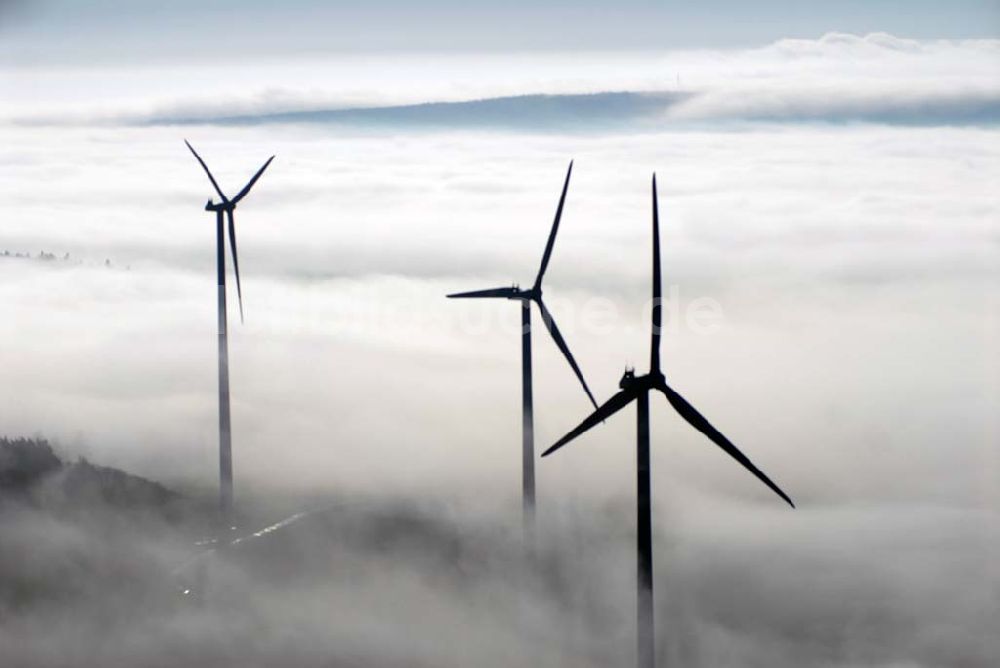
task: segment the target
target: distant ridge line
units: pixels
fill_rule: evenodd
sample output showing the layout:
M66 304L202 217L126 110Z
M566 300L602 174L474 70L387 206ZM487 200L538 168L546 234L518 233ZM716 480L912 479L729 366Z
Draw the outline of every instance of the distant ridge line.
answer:
M691 93L669 92L640 92L616 91L578 94L531 94L484 98L460 101L440 101L384 106L367 106L215 116L211 115L155 116L141 122L148 125L179 124L258 125L276 123L339 123L365 126L402 125L434 127L477 127L482 126L515 127L574 125L631 122L645 118L654 118L676 104L690 98Z

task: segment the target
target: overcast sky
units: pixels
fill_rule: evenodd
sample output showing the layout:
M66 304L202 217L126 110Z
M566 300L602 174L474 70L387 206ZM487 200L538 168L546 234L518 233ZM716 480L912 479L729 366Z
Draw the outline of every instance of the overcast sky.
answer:
M0 52L8 62L27 63L57 61L180 59L325 51L452 50L666 49L755 45L787 37L814 37L834 31L862 34L878 31L919 38L967 38L996 36L1000 30L1000 5L994 0L904 0L820 2L786 0L681 2L674 0L572 1L562 0L495 2L443 0L416 3L388 0L361 3L337 1L295 0L277 3L258 0L203 2L188 0L167 3L146 1L7 0L8 10L0 15Z

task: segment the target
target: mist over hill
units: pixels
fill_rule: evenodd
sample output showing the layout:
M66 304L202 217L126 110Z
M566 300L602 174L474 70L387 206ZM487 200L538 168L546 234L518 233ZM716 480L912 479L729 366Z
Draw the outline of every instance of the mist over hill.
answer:
M276 521L245 517L236 531L213 528L211 504L197 504L153 481L82 461L64 463L42 439L0 439L0 657L19 668L208 665L214 666L437 667L528 665L598 667L628 664L634 648L633 545L630 498L608 504L550 503L534 554L524 551L518 512L482 512L461 501L388 494L332 497ZM721 666L989 666L1000 648L990 629L997 606L996 594L977 584L990 556L974 549L989 532L990 516L929 507L916 524L904 508L844 509L805 506L805 516L774 508L720 507L701 498L702 523L690 524L660 503L655 514L656 578L664 594L657 599L658 654L678 665L709 668ZM781 518L798 538L777 545L765 529ZM911 545L901 547L878 528L910 526ZM864 545L873 558L843 558L851 545Z

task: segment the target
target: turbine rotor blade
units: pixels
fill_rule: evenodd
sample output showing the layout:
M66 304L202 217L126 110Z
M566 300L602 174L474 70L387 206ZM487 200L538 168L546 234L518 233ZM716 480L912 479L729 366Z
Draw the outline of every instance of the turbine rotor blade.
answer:
M598 406L587 384L581 371L558 328L553 317L543 302L539 297L536 301L540 309L543 322L556 344L570 365L579 380L595 409L599 407Z
M242 301L241 287L236 238L235 233L234 216L232 208L226 210L228 218L228 226L231 250L233 257L233 263L236 281L241 322L244 322L243 306Z
M567 173L554 220L535 282L533 287L537 290L541 284L545 272L550 259L561 218L573 166L573 162L571 160Z
M659 229L656 177L654 172L652 183L653 227L653 253L652 292L653 296L652 315L651 344L650 373L657 373L660 368L660 346L662 318L662 304Z
M794 508L795 506L791 499L759 469L732 443L722 434L718 431L687 401L665 383L656 387L665 394L665 396L675 410L693 427L707 436L708 438Z
M510 298L518 295L518 290L512 287L498 288L448 294L447 298Z
M575 428L560 439L543 453L542 457L549 455L591 428L627 406L636 396L635 390L622 390L602 405L593 413L585 419Z
M201 165L206 173L214 188L224 203L229 201L228 200L221 190L218 184L214 178L207 165L204 161L187 140L185 139L185 143L194 156Z
M247 195L253 186L276 156L272 155L263 165L237 195L232 200L235 205L238 202Z

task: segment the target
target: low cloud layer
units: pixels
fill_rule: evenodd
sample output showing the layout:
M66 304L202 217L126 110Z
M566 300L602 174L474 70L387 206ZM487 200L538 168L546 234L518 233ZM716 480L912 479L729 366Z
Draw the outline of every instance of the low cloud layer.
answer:
M634 650L631 512L623 505L549 504L535 556L524 553L516 519L503 513L470 511L449 503L361 497L308 513L216 549L184 547L184 525L167 527L147 518L140 526L96 511L85 518L55 519L27 509L0 512L5 538L0 553L4 583L26 587L17 610L0 608L0 651L18 666L169 666L181 662L222 666L469 666L600 666L630 664ZM999 651L990 623L997 610L996 592L982 586L998 548L990 517L923 507L919 516L901 506L832 509L798 516L789 510L736 507L702 502L698 521L691 521L684 508L658 504L655 524L658 650L661 661L688 666L988 666ZM39 591L39 582L59 585Z

